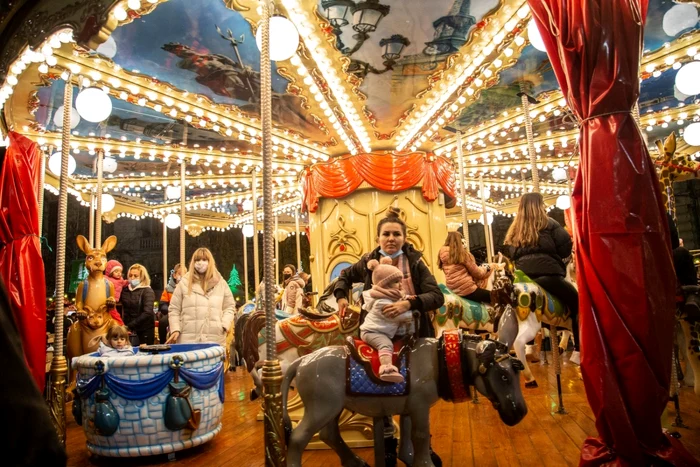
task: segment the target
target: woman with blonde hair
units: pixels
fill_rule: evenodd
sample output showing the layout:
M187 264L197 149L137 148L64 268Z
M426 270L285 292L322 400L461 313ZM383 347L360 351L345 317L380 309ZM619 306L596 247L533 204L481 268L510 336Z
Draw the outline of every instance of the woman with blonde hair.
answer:
M153 345L155 337L155 319L154 308L155 296L154 292L150 286L151 281L148 272L144 266L140 264L134 264L129 268L127 278L129 282L127 287L122 290L121 299L123 310L123 321L130 331L137 335L139 344Z
M521 270L548 292L558 298L570 310L572 322L572 331L575 341L575 349L570 358L573 363L580 364L578 317L578 293L575 287L566 280L566 267L564 261L572 256L572 241L567 231L553 219L548 217L542 195L538 193L527 193L522 196L517 214L506 235L504 243L510 247L510 257L515 263L516 268Z
M232 324L235 311L235 302L230 289L216 267L215 261L210 251L206 248L199 248L193 253L188 272L184 275L176 287L171 299L168 314L169 318L170 336L166 343L197 343L208 342L225 345L226 335Z
M454 293L466 299L477 302L490 303L490 291L485 288L496 264L489 264L479 267L476 263L474 256L467 250L462 242L462 234L458 232L449 232L444 245L440 249L438 255L438 267L444 271L446 279L446 286Z

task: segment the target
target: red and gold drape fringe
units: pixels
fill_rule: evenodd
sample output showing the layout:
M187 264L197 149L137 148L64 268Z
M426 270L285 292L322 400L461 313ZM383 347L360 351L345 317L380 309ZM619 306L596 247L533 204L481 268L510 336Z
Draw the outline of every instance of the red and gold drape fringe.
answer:
M445 158L423 153L414 153L406 155L383 155L370 153L350 157L340 158L328 163L315 165L306 169L302 182L303 192L303 208L313 213L317 210L319 197L340 198L348 195L353 192L364 182L382 191L394 192L403 191L415 186L422 181L422 194L427 201L431 202L437 199L440 189L452 199L455 195L455 181L453 165L451 161Z

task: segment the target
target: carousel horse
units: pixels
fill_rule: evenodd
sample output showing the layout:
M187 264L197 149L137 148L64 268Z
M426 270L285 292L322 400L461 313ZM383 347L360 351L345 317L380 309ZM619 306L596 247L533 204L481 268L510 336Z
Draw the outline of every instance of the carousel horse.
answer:
M384 466L383 441L384 432L383 417L400 415L401 436L398 457L407 465L434 466L430 454L430 409L440 398L456 402L468 399L468 388L472 385L491 402L505 424L511 426L520 422L528 412L520 387L519 375L522 365L517 359L509 355L507 346L499 342L468 335L462 331L451 331L438 338L422 338L400 353L401 370L406 376L406 382L394 384L384 383L385 391L390 391L391 387L403 384L406 389L390 396L386 393L364 392L365 383L372 383L371 369L367 371L361 384L356 386L358 373L353 368L364 363L356 357L359 350L350 343L345 346L325 347L298 359L290 365L283 382L282 391L285 426L288 433L292 426L287 411L288 390L293 379L305 409L302 420L291 432L287 454L287 466L300 467L302 453L316 432L338 454L343 466L367 466L364 460L352 452L341 436L338 425L341 412L345 409L374 418L375 454L375 465Z
M241 364L243 352L243 331L249 316L261 306L263 300L261 300L263 288L261 284L257 291L254 299L248 301L236 310L235 317L235 324L233 328L233 334L227 337L226 349L230 364L229 371L235 371L236 367ZM275 284L275 306L280 302L284 289ZM275 312L278 320L289 317L286 313L276 308Z
M66 346L66 354L68 359L96 351L99 345L100 340L115 323L109 313L108 307L115 307L115 297L114 285L103 276L107 261L106 256L116 246L117 240L116 236L111 236L105 240L100 248L93 248L84 236L79 235L76 240L79 247L86 255L85 266L89 274L87 279L79 284L76 293L76 307L78 314L82 319L72 325L68 332Z
M329 307L328 303L335 303L333 292L337 280L334 280L326 287L315 312L311 308L300 309L298 314L277 321L275 326L277 353L284 374L288 365L299 357L310 353L319 348L331 345L341 345L349 334L359 336L359 303L362 285L357 283L352 290L351 312L341 319L337 313L337 308L328 313ZM251 392L251 400L255 399L262 393L261 366L266 357L265 339L262 331L265 326L265 313L260 310L246 316L242 334L242 354L246 367L254 381L255 387Z

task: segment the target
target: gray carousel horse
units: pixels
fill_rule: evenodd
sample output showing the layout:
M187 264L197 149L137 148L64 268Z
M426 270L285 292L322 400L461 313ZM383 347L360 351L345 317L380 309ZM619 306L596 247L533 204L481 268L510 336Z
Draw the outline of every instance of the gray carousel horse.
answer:
M403 394L390 396L351 395L354 375L350 375L349 359L356 359L353 352L339 346L322 348L297 360L288 367L282 388L286 429L291 427L287 413L287 394L293 379L305 408L303 420L292 430L288 446L287 461L289 467L301 467L301 454L315 433L320 432L320 438L339 454L342 465L348 467L368 466L359 456L355 455L343 440L338 429L338 419L344 408L374 418L375 448L375 466L384 466L383 439L383 416L401 415L401 433L412 435L400 437L399 458L409 466L433 466L430 455L430 436L429 409L440 398L448 400L464 400L470 384L491 401L504 424L512 426L520 422L528 412L520 389L519 372L523 367L520 361L509 355L507 346L497 341L482 339L457 330L446 333L440 339L422 338L409 350L410 354L406 364L407 388Z

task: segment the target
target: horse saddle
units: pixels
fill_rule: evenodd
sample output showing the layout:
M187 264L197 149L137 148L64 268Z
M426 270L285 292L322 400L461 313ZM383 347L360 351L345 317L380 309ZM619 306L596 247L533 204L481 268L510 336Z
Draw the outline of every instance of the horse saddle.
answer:
M569 318L569 311L560 300L542 288L542 287L520 270L516 270L514 274L515 278L514 288L517 299L516 313L521 321L526 319L530 312L535 312L538 321L542 321L542 314L545 315L550 323L557 318L563 321Z
M349 395L358 396L404 396L408 394L410 382L409 358L415 339L411 336L404 336L398 339L394 340L393 363L404 377L404 383L393 383L382 381L379 377L380 364L378 351L357 337L347 337L346 346L349 356L346 361L347 375L347 391Z

